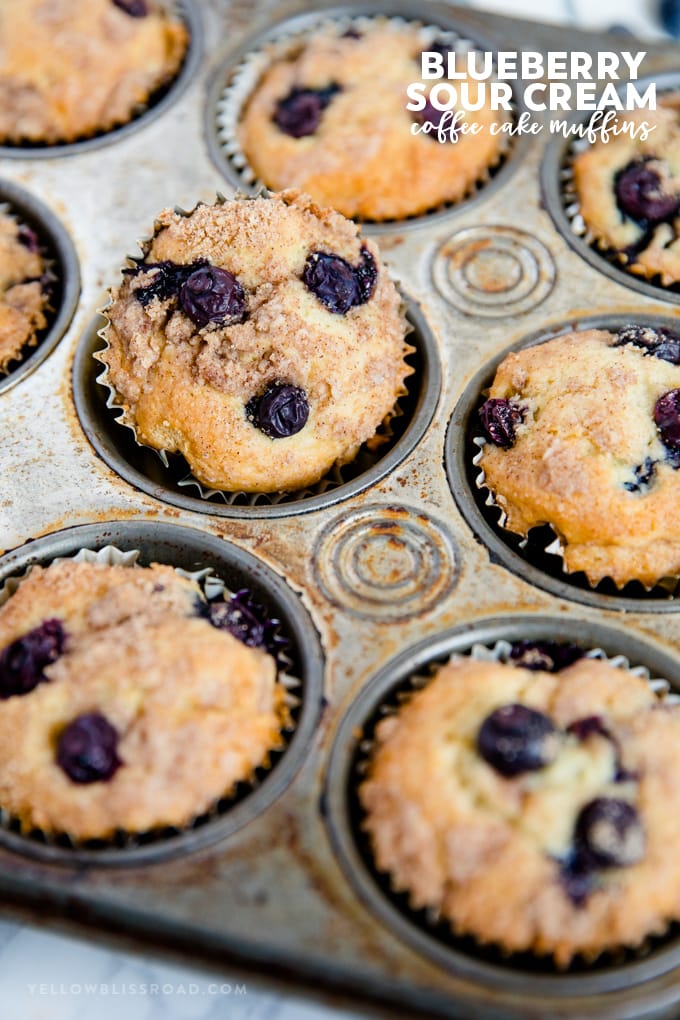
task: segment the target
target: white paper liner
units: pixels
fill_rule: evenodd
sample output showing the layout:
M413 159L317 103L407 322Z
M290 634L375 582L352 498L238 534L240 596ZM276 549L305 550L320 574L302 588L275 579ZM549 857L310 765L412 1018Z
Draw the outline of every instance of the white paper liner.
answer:
M412 394L407 382L416 374L407 361L417 350L405 340L416 328L407 320L408 304L403 299L398 310L404 329L404 362L408 370L394 406L378 428L374 437L361 445L355 456L343 464L336 462L317 484L295 491L245 493L241 490L231 491L212 488L203 483L190 471L177 482L178 487L192 489L206 502L216 498L228 505L276 505L302 501L335 489L368 470L391 448L394 440L393 422L404 416L404 398ZM136 427L126 407L119 403L115 387L109 379L109 367L104 358L105 352L110 349L108 334L111 323L107 313L112 304L110 292L107 303L96 311L108 321L96 333L106 346L93 353L93 358L102 364L103 368L95 381L107 391L106 407L114 413L114 421L132 432L133 439L138 448L152 451L158 456L164 468L170 469L170 457L176 455L166 450L149 446L138 439ZM215 204L221 205L231 201L249 201L255 197L269 199L273 193L265 189L258 197L240 192L230 199L218 192ZM145 259L161 224L156 221L151 235L137 242ZM175 213L186 218L206 202L198 202L191 210L175 207ZM128 262L135 264L134 256L127 256ZM358 473L353 469L361 462ZM370 450L373 443L376 451Z
M255 769L251 778L238 782L234 791L220 798L209 808L183 827L165 826L145 832L118 831L114 837L79 841L65 833L47 833L35 827L23 826L19 819L7 812L0 806L0 828L48 845L65 847L74 849L91 848L93 844L104 849L125 849L162 840L193 829L227 813L231 805L240 799L238 787L246 788L250 793L261 784L261 779L272 769L272 764L266 761ZM296 727L294 714L301 704L299 692L303 682L291 672L293 664L284 646L274 655L277 665L277 681L284 690L287 721L282 727L280 743L270 749L269 754L283 754ZM49 562L56 563L67 560L112 566L139 567L140 550L122 550L111 544L96 551L85 547L69 557L57 557ZM209 600L221 597L226 600L234 594L211 567L189 572L180 567L173 568L182 577L198 584ZM31 564L22 574L9 577L0 587L0 608L12 597L34 568Z
M578 192L576 187L573 166L576 157L592 146L586 138L574 138L566 149L563 163L559 170L560 191L563 210L569 222L573 234L580 239L611 265L635 279L644 281L657 288L661 293L680 289L680 281L666 285L661 282L659 274L652 275L632 269L636 261L634 257L629 257L625 251L614 248L596 232L590 228L582 214ZM680 77L677 87L657 91L657 99L665 94L680 94ZM668 225L662 222L655 229L662 229Z
M497 511L498 518L496 522L499 527L518 539L519 548L523 550L527 547L529 535L533 528L523 537L505 526L507 519L507 513L497 501L493 492L486 484L486 477L481 464L487 440L480 436L475 436L471 441L479 450L472 458L472 464L480 470L473 480L480 495L484 494L484 505ZM680 577L662 577L655 584L647 585L635 579L625 582L619 583L607 575L594 584L588 583L589 589L595 591L602 582L608 581L621 592L631 583L640 584L647 593L660 589L664 591L669 599L674 597L680 589ZM565 557L565 547L561 538L551 523L546 521L542 526L550 529L555 537L543 548L545 553L560 557L563 573L567 579L584 572L568 570Z
M374 731L382 719L398 715L405 704L420 690L426 687L433 679L435 673L445 665L469 658L482 662L512 662L510 655L513 643L505 639L501 639L489 645L476 641L466 653L454 653L446 661L436 660L427 665L425 672L416 672L389 694L384 702L372 712L373 718L378 717L372 725ZM669 682L665 679L652 677L648 668L642 665L631 665L630 660L622 654L610 656L602 649L596 647L586 651L583 657L605 662L613 667L627 672L645 682L657 699L665 705L672 706L680 705L680 693L673 693ZM498 944L481 942L472 935L457 935L452 928L450 933L454 938L466 940L476 945L480 951L493 949L504 959L512 960L518 956L532 956L538 961L551 961L550 955L533 954L530 950L520 953L505 949ZM354 769L356 791L370 768L370 759L376 749L373 737L363 737L358 744L357 758ZM638 957L644 953L652 938L660 933L652 932L635 948L623 947L605 950L585 962L591 965L602 958L609 964L615 962L620 957L631 956ZM437 908L408 905L416 914L423 910L427 925L433 928L448 922ZM390 886L393 895L408 898L408 890L395 889ZM388 879L389 874L377 871L371 850L371 862L377 873ZM577 643L566 639L566 643Z
M266 191L268 186L256 175L240 145L237 135L238 127L245 106L264 73L273 62L287 58L299 51L312 34L334 31L339 37L351 29L361 32L377 25L383 25L402 30L418 29L424 47L436 39L450 41L453 52L463 54L480 49L475 43L459 35L455 31L401 16L372 15L342 16L321 18L312 28L296 31L282 25L275 38L266 42L263 47L251 50L235 68L216 105L215 115L217 140L221 143L224 156L239 179L243 188L254 194ZM504 132L498 135L500 145L496 162L490 165L457 201L437 204L425 213L417 213L402 219L408 220L452 207L482 190L502 164L510 157L514 139ZM395 219L372 220L364 217L352 217L357 222L367 224L376 223L380 224L402 222ZM517 121L518 112L513 98L510 119Z

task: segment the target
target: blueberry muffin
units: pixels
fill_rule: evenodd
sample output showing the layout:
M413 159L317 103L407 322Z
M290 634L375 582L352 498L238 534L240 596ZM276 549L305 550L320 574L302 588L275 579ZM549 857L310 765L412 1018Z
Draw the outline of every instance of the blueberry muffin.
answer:
M7 371L9 363L18 358L25 347L36 346L39 332L47 326L46 312L49 302L49 286L50 276L40 250L39 241L33 230L0 210L0 376Z
M566 570L584 571L592 585L609 576L619 587L634 579L649 587L662 579L680 576L680 521L677 514L680 480L680 330L629 325L614 333L598 329L568 334L507 356L501 364L479 414L486 439L480 461L485 483L506 515L503 527L522 535L539 524L550 524L561 540Z
M601 140L574 158L573 170L580 211L588 228L601 246L615 251L631 272L648 278L659 277L664 287L680 283L680 94L661 97L656 111L643 110L625 113L625 120L639 126L644 120L653 128L644 141L642 133L635 139L624 133L605 142Z
M462 113L466 122L480 126L479 134L464 134L456 130L452 141L450 127L455 111L445 116L428 102L420 115L407 111L407 85L420 80L422 50L440 50L446 55L447 43L426 42L418 29L376 19L372 26L343 33L333 27L317 31L291 58L273 58L245 105L237 133L240 146L257 177L271 188L297 187L309 193L315 201L332 206L345 215L379 221L412 216L464 197L501 158L502 134L491 134L491 125L498 125L502 114L492 111L487 101L476 113ZM478 83L467 80L472 104L477 102Z
M538 668L526 651L519 658L533 667L457 658L439 669L433 679L394 714L378 724L367 776L359 791L377 868L389 873L393 890L407 893L413 909L431 908L459 934L512 951L552 956L559 967L566 967L577 953L590 960L617 947L634 947L680 917L680 860L675 849L680 833L680 787L675 779L680 761L680 714L658 700L644 681L603 661L582 658L556 673Z
M175 77L188 47L188 34L180 19L168 15L158 0L4 0L0 6L0 143L49 143L69 142L111 129L130 120L152 94Z
M263 648L246 645L230 602L207 603L198 584L164 565L137 568L65 560L32 571L0 611L0 806L27 829L66 833L76 840L110 837L117 829L138 833L164 826L185 826L268 762L269 752L281 746L281 728L287 723L283 687L277 680L275 659Z
M183 454L196 477L207 486L228 491L261 492L296 490L315 483L337 462L352 460L361 444L372 440L405 388L407 346L399 294L384 268L375 245L359 237L357 226L333 211L321 209L297 193L199 206L189 214L165 211L143 258L125 272L123 284L113 291L106 337L108 348L99 356L108 367L106 378L141 444Z

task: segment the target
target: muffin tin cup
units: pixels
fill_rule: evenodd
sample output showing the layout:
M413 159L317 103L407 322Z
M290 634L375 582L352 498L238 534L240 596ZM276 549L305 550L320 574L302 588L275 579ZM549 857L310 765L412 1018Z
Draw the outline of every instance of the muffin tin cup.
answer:
M84 525L45 536L0 558L0 607L12 597L35 564L45 565L63 559L121 565L132 569L138 563L159 562L173 564L181 575L197 581L211 598L247 587L280 624L278 634L287 640L277 656L278 680L285 690L288 719L282 729L282 745L270 751L270 760L256 769L251 780L245 781L183 828L168 826L142 833L120 832L112 839L73 841L68 834L46 834L37 829L23 830L20 822L0 808L0 845L50 863L67 864L136 865L191 852L229 836L266 809L282 794L302 762L316 725L321 706L323 658L316 631L296 596L277 575L251 554L213 536L186 527L151 521L113 521L98 525Z
M555 325L531 335L508 348L480 370L468 384L454 411L447 430L445 450L445 465L451 491L465 520L488 548L493 561L499 562L532 584L562 598L605 609L627 611L661 613L680 610L680 602L673 601L680 588L680 578L663 578L652 588L633 581L619 587L612 578L604 578L596 585L591 585L583 572L570 572L565 564L560 536L549 524L534 528L524 537L504 527L505 513L488 487L480 463L485 440L476 434L477 412L500 364L508 354L542 343L566 333L591 329L616 330L630 324L677 328L676 320L656 315L603 315L585 317Z
M616 249L609 248L606 242L597 238L583 219L573 178L573 161L576 155L590 147L587 140L557 137L547 146L541 168L540 175L544 204L558 230L576 252L594 268L611 279L641 294L680 306L680 283L668 286L632 272ZM670 71L639 79L639 91L656 82L658 94L680 91L680 72ZM578 113L567 119L570 125L588 124L591 116Z
M439 35L448 38L459 53L469 49L493 50L494 46L487 40L477 37L470 39L467 31L440 6L427 3L417 4L376 0L371 4L355 2L285 18L266 30L250 37L216 69L209 90L206 111L206 134L209 151L216 166L234 188L252 194L258 194L268 186L256 176L237 140L237 129L242 111L263 73L274 60L284 58L297 50L310 32L335 26L339 33L352 29L359 31L374 23L384 20L397 27L418 27L423 34L424 43ZM470 187L461 200L441 204L426 212L400 219L374 221L367 218L353 217L368 235L401 232L405 229L434 225L456 211L465 209L503 184L514 169L515 159L529 142L525 135L511 139L503 133L497 161ZM524 106L515 92L511 117L516 121Z
M25 378L47 358L69 327L77 305L80 293L80 277L79 264L74 245L64 227L51 210L34 196L16 184L0 179L0 207L21 224L25 224L35 231L51 273L55 278L50 301L50 307L46 309L47 327L38 334L37 344L32 346L26 345L18 357L10 362L6 373L0 372L0 395Z
M521 993L527 1001L540 1000L547 1016L557 1015L561 1003L573 996L579 998L580 1012L559 1014L588 1016L591 996L595 1007L599 996L647 982L680 964L680 926L673 926L666 935L647 940L639 949L602 954L595 963L578 962L560 972L550 959L530 953L502 953L499 949L481 944L472 936L454 936L448 923L410 906L407 895L393 890L388 876L376 870L368 837L362 830L363 809L357 794L372 748L373 727L392 713L429 680L433 669L453 656L468 655L478 659L505 660L511 642L524 639L574 642L587 651L588 657L601 659L646 680L657 696L677 703L680 685L680 664L676 658L626 632L595 621L537 615L507 615L457 627L425 640L397 655L368 682L342 719L336 733L330 759L325 792L329 834L334 851L355 894L369 911L400 939L456 977L501 994Z
M96 365L107 345L106 307L101 314L105 324L101 329L93 322L79 345L73 368L73 386L76 409L86 435L103 460L127 481L153 496L181 508L225 517L268 518L300 514L332 505L360 492L385 476L410 454L427 431L439 399L442 382L439 355L435 339L419 305L402 294L401 312L410 349L405 358L414 371L404 381L404 391L377 432L382 442L373 450L370 443L363 444L355 458L346 464L337 464L314 486L294 493L260 493L226 492L206 487L192 475L183 456L145 446L137 440L135 426L117 400L115 390L108 381L108 368ZM143 251L150 241L142 244Z
M11 144L0 144L0 159L51 159L93 151L127 138L164 114L182 95L192 80L200 65L203 52L203 32L199 6L200 0L166 0L165 5L170 12L180 17L187 28L190 36L187 50L182 63L174 78L159 87L127 122L116 127L71 142L38 144L31 142Z

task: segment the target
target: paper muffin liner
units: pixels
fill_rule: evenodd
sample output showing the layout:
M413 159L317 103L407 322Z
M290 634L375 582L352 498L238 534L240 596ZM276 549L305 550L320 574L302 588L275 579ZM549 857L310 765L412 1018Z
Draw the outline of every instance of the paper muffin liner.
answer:
M397 391L394 405L378 427L374 436L362 444L350 459L335 462L328 471L316 484L297 491L261 492L227 491L210 487L196 478L190 470L177 483L179 487L194 489L203 501L219 500L227 505L277 505L297 502L332 491L369 470L392 447L399 437L399 422L409 415L407 398L415 398L418 394L407 384L410 378L417 384L417 372L407 361L417 350L405 340L416 328L407 318L408 304L402 295L399 312L404 332L404 354L405 380ZM105 346L93 354L94 359L102 363L103 369L95 381L107 391L106 406L112 413L117 424L130 430L137 447L155 452L165 469L170 469L172 457L184 459L181 454L149 446L139 440L134 417L127 406L120 403L114 384L109 380L109 367L105 359L106 353L110 348L108 335L111 324L108 311L112 304L109 292L109 301L97 312L107 321L97 334ZM221 205L233 201L251 201L255 198L269 199L274 193L265 190L256 196L238 192L232 200L217 192L215 205ZM161 228L160 222L156 219L151 236L138 241L143 261L147 257L154 239ZM187 218L198 208L209 203L199 202L191 209L173 208L176 214ZM129 255L122 273L140 260Z
M254 46L234 69L216 104L215 115L217 141L221 148L221 154L240 187L253 195L267 190L268 186L255 173L240 145L237 134L239 122L246 105L268 67L276 61L296 56L314 34L334 30L339 37L350 31L361 32L376 26L387 26L401 30L418 30L424 46L436 39L450 41L452 50L459 54L480 50L479 46L450 29L402 16L372 15L352 15L323 16L311 29L297 30L282 24L274 39L269 40L260 48ZM431 209L398 219L385 218L378 220L358 216L352 217L357 223L383 225L407 221L450 209L481 191L512 155L514 138L503 132L498 135L499 147L496 158L469 187L459 200L434 204ZM519 117L514 95L510 119L515 123Z
M680 281L665 283L659 273L650 272L635 261L635 257L624 250L611 247L608 241L590 227L582 214L579 196L575 181L574 162L577 156L592 147L587 139L575 138L567 148L559 174L560 191L563 209L573 234L587 245L601 257L619 270L629 274L635 278L640 278L662 291L680 292ZM658 97L661 98L665 95L677 95L680 99L680 77L676 88L658 89ZM655 227L654 232L666 230L673 232L668 223L662 222Z
M75 850L97 850L128 849L163 841L185 832L194 830L228 813L229 809L259 787L264 779L287 749L295 731L302 700L301 692L302 680L296 676L289 652L290 642L277 618L268 617L271 627L268 652L276 662L278 682L284 690L281 731L279 743L270 748L265 758L253 771L251 776L238 782L231 791L219 798L207 809L182 826L159 826L144 832L118 830L112 837L79 840L66 833L48 832L27 824L0 806L0 828L41 844ZM69 557L57 557L49 562L56 563L71 559L78 562L135 568L139 566L140 550L134 549L124 551L113 545L108 545L96 551L84 547ZM175 571L182 577L197 583L208 601L222 598L226 601L239 593L231 591L211 567L192 572L176 566ZM0 609L11 598L34 568L30 565L22 574L11 576L0 586Z
M177 82L187 63L189 52L193 42L191 21L186 0L158 0L158 5L168 17L180 20L188 31L188 42L180 63L173 73L160 82L156 86L143 102L138 102L131 110L127 119L116 123L106 128L95 129L68 140L64 139L49 142L28 138L18 141L7 139L0 139L0 149L13 150L20 154L23 149L29 154L36 149L47 153L51 150L71 148L75 151L83 142L92 142L100 138L104 138L134 123L151 110L164 98Z
M591 971L595 967L609 967L637 961L653 950L659 941L664 942L670 935L669 929L674 922L667 922L663 928L650 933L635 947L620 946L589 955L578 953L567 967L558 967L550 953L540 954L529 950L521 952L509 950L495 943L482 941L473 934L458 934L441 911L433 907L425 907L413 902L407 889L395 886L388 872L379 871L375 865L370 837L365 824L366 813L358 795L359 788L367 776L376 747L375 730L383 719L398 715L409 701L432 681L439 669L448 664L468 658L478 661L508 663L513 644L504 638L492 643L475 642L467 653L440 657L427 664L424 670L415 673L394 687L365 723L366 730L358 741L350 780L356 838L362 848L362 854L376 881L384 892L415 925L453 948L504 966L521 967L556 975ZM611 656L598 646L586 649L583 657L604 662L643 680L658 700L665 705L680 706L680 694L672 693L670 683L664 678L653 677L646 666L633 664L622 654ZM578 642L567 640L556 644L575 644L583 648Z
M54 293L58 280L55 270L55 260L49 257L44 239L37 230L35 232L39 242L38 252L43 260L44 271L39 281L45 302L42 311L47 321L45 326L36 332L33 338L26 342L18 352L10 359L5 368L0 367L0 380L11 374L42 341L44 337L48 335L55 317L56 309L53 304ZM19 226L27 226L9 202L0 202L0 215L12 219Z
M478 495L483 501L483 505L496 514L495 524L498 529L515 539L522 554L531 562L530 544L533 535L542 534L543 529L549 531L551 538L547 543L541 539L541 553L559 558L561 572L566 580L583 577L589 589L595 592L599 591L603 585L613 586L620 594L626 594L632 585L639 585L648 596L663 599L673 599L680 591L680 577L662 577L654 585L647 585L635 579L621 583L609 576L602 577L596 584L591 583L582 570L570 570L567 565L563 540L556 528L549 522L533 527L524 535L507 527L507 515L504 509L498 502L492 489L488 486L482 464L484 449L488 444L486 439L479 435L472 437L472 445L476 450L471 459L471 464L477 471L474 477L474 482Z

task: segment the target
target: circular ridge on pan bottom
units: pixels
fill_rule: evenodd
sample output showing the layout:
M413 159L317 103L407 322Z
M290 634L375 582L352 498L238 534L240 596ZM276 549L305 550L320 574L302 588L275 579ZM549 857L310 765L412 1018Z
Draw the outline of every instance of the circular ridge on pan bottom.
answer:
M79 263L75 247L65 228L53 212L32 194L14 183L0 178L0 207L4 205L16 220L31 227L39 238L41 250L55 278L51 296L52 309L46 311L47 327L38 334L38 343L35 347L26 346L18 359L12 361L6 374L0 374L0 395L25 378L47 358L69 327L77 306L81 288Z
M521 537L498 525L499 507L485 504L489 489L476 487L475 479L481 470L473 464L473 457L479 451L472 441L477 409L484 400L483 391L490 386L499 365L509 353L536 345L566 333L591 329L617 330L626 325L655 325L677 330L677 320L651 313L645 314L614 315L602 314L579 318L547 327L522 339L484 365L468 384L455 407L447 429L444 461L450 488L460 511L475 534L488 549L493 562L501 564L524 580L559 597L603 609L654 613L680 611L680 600L676 601L671 593L659 585L648 591L638 582L631 582L619 590L609 578L592 587L582 572L565 573L561 556L546 552L546 546L555 540L556 534L547 526L532 528L524 545Z
M99 456L123 479L155 498L187 510L224 517L269 518L295 515L333 505L362 491L385 476L410 454L425 433L432 419L441 389L441 371L437 343L418 303L406 298L406 317L413 328L405 340L416 349L406 360L416 370L404 381L408 393L397 402L402 413L390 420L391 438L373 454L364 444L355 460L341 468L342 478L329 487L329 475L298 499L294 494L285 495L279 502L250 503L246 498L229 504L218 498L203 499L181 485L190 468L181 455L171 455L166 469L154 449L136 444L131 429L116 423L116 411L106 407L107 389L96 381L102 370L102 364L93 358L93 354L106 346L96 332L102 321L92 324L81 339L73 364L73 387L76 409L85 434Z
M368 681L342 718L332 745L324 795L328 833L335 853L351 887L364 906L401 940L460 980L469 981L497 994L517 995L528 1003L539 999L546 1013L527 1012L526 1016L552 1016L551 1006L565 1017L601 1016L594 1006L606 1004L606 998L619 991L626 992L669 973L680 964L680 924L673 925L665 937L650 941L649 954L643 958L625 950L626 961L574 966L564 973L529 953L504 956L497 950L480 946L472 937L455 937L447 924L433 925L422 911L413 911L405 896L390 891L388 878L375 869L367 836L360 829L363 812L356 793L359 780L356 770L365 753L360 747L382 715L381 707L392 703L400 690L409 690L411 677L426 674L429 667L447 661L453 654L468 654L476 643L491 647L497 642L526 639L574 642L586 649L600 648L609 657L624 655L633 666L645 666L653 677L664 677L675 691L680 690L680 660L626 631L595 621L562 616L514 614L467 623L424 640L393 658ZM674 1001L680 1000L680 984L676 985ZM615 1013L602 1014L613 1020Z
M184 22L189 34L189 42L182 64L173 78L156 89L150 96L139 112L132 114L130 119L122 124L72 142L38 144L33 142L10 144L0 142L0 158L27 159L49 159L80 154L108 146L126 138L159 117L180 98L199 68L203 53L203 33L200 12L200 0L170 0L170 5Z
M72 846L64 839L47 842L43 834L25 834L4 825L0 826L0 846L50 864L124 866L151 862L198 850L225 839L259 815L283 793L304 760L320 714L323 691L323 652L314 626L296 594L274 571L252 554L222 539L191 527L144 519L82 525L45 535L0 557L0 585L36 564L45 565L59 557L70 557L83 548L98 550L108 545L140 551L139 563L161 562L191 571L210 567L232 592L247 587L267 610L281 621L281 633L290 641L286 652L291 661L290 675L300 679L300 705L290 712L295 724L283 750L272 753L270 767L257 770L254 782L240 784L235 794L222 800L214 813L201 816L185 829L165 828L142 834L122 834L117 841L92 841Z

